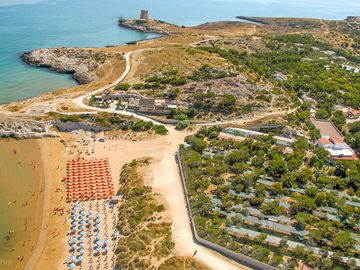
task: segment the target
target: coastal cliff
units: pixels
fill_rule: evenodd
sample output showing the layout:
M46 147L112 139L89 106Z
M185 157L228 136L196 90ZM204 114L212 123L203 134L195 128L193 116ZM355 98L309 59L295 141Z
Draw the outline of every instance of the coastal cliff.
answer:
M170 33L166 28L165 26L166 24L160 21L154 20L148 19L150 20L129 19L119 19L119 26L130 29L140 31L146 33L150 33L162 35L169 35Z
M37 67L45 67L60 73L65 73L72 74L72 77L81 84L89 83L98 80L97 70L102 66L108 63L108 59L109 55L103 52L99 52L90 49L68 48L48 48L46 49L41 49L29 52L26 52L21 55L21 59L28 64Z

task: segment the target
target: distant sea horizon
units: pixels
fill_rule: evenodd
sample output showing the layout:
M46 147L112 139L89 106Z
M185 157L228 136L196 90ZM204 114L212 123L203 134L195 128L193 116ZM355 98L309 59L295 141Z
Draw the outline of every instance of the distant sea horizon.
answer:
M76 85L75 81L68 75L58 74L49 70L30 67L22 62L19 57L23 52L41 48L65 46L84 47L103 47L107 45L122 45L132 41L154 37L154 35L142 33L119 27L117 21L119 17L131 18L138 17L141 9L149 9L151 17L180 25L191 26L213 21L226 20L236 20L235 16L284 17L299 17L329 19L344 19L348 16L360 15L360 1L322 0L304 0L300 2L295 0L194 0L190 1L182 0L104 0L100 1L90 0L0 0L0 104L36 96L43 93Z

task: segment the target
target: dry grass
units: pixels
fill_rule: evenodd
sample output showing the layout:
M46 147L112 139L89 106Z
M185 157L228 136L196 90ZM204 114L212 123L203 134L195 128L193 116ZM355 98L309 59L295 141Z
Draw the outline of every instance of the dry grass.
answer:
M145 51L133 55L133 69L125 80L131 83L140 82L148 76L156 74L161 72L165 72L173 69L177 69L179 75L189 75L193 71L198 69L205 64L208 64L215 67L226 69L231 65L227 61L217 55L194 49L181 47L181 48L168 47L149 51Z

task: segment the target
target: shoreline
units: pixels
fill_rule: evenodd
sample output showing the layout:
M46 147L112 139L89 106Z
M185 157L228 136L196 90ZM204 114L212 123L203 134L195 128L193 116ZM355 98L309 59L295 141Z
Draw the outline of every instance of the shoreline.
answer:
M11 150L14 152L10 155L16 155L16 159L21 158L18 163L22 168L17 173L22 170L25 174L22 178L19 174L13 175L7 175L5 170L4 175L10 177L9 180L21 181L27 188L25 189L31 188L28 192L33 194L32 196L28 195L25 190L17 191L19 190L14 191L14 194L10 194L17 199L8 207L17 207L13 210L7 210L2 217L7 219L10 215L11 219L21 220L25 219L24 225L20 225L19 221L14 228L15 234L14 233L15 240L11 239L7 244L9 251L3 254L7 256L3 259L9 268L15 263L14 267L8 269L24 269L32 256L33 250L36 246L39 238L42 232L41 228L41 217L43 213L44 194L41 191L45 182L42 159L36 155L29 158L27 154L21 151L31 151L35 153L39 150L39 153L41 150L40 141L36 139L32 139L30 142L20 141L13 139L4 139L1 143L3 148ZM26 172L30 169L29 168L28 162L35 166L30 170L35 170L33 177ZM28 179L34 181L35 188L34 190L32 184L29 188L29 184L23 181ZM27 201L21 205L22 208L18 208L20 203L25 200ZM7 188L11 187L13 181L10 181ZM23 231L19 230L23 228L25 229ZM10 166L8 170L12 170ZM15 157L11 156L12 160Z
M49 218L50 191L50 187L52 183L51 177L51 173L49 169L49 164L44 144L39 139L37 142L40 148L40 153L42 162L43 176L42 186L44 186L44 192L42 193L41 222L41 229L37 238L37 241L34 249L23 270L33 270L40 257L45 245L47 233L47 225Z
M18 60L23 64L29 68L35 68L42 69L46 71L51 72L65 76L70 76L71 79L75 84L66 88L61 88L52 90L39 94L24 98L20 98L12 101L6 102L0 102L0 107L9 105L14 104L20 102L25 102L43 95L50 94L59 91L66 90L83 85L85 85L72 76L75 74L72 72L60 72L48 66L37 66L27 62L22 57L25 53L29 53L36 50L23 52L19 53ZM105 45L101 47L72 47L71 48L81 49L102 49L126 46L137 45L144 42L152 41L166 37L166 35L162 35L158 34L159 36L155 37L145 38L127 42L123 44L109 45ZM132 28L130 28L119 25L119 26L129 30L141 32L143 31ZM70 48L71 47L48 47L49 49L58 48ZM156 34L149 32L144 32L142 33L149 34ZM95 82L100 80L100 78L95 81Z

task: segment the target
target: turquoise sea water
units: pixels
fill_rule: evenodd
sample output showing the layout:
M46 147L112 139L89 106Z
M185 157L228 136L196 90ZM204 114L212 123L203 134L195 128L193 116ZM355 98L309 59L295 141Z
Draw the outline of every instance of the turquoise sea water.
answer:
M146 8L150 10L150 16L182 25L195 25L210 21L223 20L232 20L237 15L259 16L313 17L327 19L342 19L349 15L360 15L360 1L333 0L199 0L41 0L0 0L0 103L3 103L25 98L56 89L65 88L76 84L69 75L62 75L42 69L28 67L19 60L19 56L22 52L45 47L67 46L88 47L98 47L107 45L120 44L140 39L152 37L152 35L145 34L124 29L117 26L118 17L130 18L139 16L140 10Z

